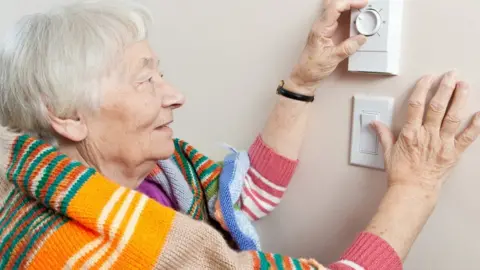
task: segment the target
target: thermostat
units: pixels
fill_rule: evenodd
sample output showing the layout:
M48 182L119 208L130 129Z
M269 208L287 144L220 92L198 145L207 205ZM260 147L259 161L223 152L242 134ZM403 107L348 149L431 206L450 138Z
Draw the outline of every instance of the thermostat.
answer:
M403 0L370 0L368 5L362 9L352 10L350 26L350 36L355 36L361 34L367 36L367 42L353 55L349 58L348 69L352 72L361 72L382 74L389 75L398 75L400 70L401 29L402 24Z

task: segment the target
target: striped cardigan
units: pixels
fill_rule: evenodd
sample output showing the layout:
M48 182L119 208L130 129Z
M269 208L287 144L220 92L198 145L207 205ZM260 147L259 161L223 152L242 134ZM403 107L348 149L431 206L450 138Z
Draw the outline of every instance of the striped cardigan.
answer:
M118 185L94 170L57 152L55 148L26 135L15 134L0 127L0 221L0 269L75 269L80 268L127 269L326 269L314 261L292 258L253 249L240 251L231 249L218 231L198 217L212 216L219 220L225 230L234 233L225 221L227 217L222 208L222 198L215 200L219 207L210 208L209 201L212 197L204 194L195 199L190 210L183 213L163 206L140 193ZM345 259L332 265L330 269L350 269L351 258L369 258L369 247L373 244L377 254L392 254L378 251L390 248L381 239L362 234L357 241L363 243L346 252ZM236 168L242 168L241 153L233 152L221 167L207 160L213 169L203 171L204 175L219 172L209 181L218 184L218 190L222 189L222 174L230 181L238 181ZM189 157L196 150L185 144L180 155ZM232 205L235 211L232 226L242 224L234 218L236 213L244 213L236 202ZM210 183L201 181L208 178L200 177L197 182L201 194ZM381 264L386 267L374 269L400 269ZM194 162L188 158L188 163L195 169ZM180 147L183 142L177 141L175 146ZM195 170L197 176L202 175L201 171ZM209 213L212 208L218 213ZM202 196L207 202L201 203Z

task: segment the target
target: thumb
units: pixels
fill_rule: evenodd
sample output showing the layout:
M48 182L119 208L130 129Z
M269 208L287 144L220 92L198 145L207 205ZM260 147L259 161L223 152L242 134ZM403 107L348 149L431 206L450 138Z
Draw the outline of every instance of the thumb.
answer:
M376 122L372 122L371 126L374 130L379 138L381 144L383 148L385 153L389 151L395 142L395 138L393 134L389 128L384 124L378 121L374 121Z
M344 41L338 45L336 47L336 54L340 61L342 61L347 58L354 54L358 49L366 43L367 39L365 36L361 35L357 35L349 38Z

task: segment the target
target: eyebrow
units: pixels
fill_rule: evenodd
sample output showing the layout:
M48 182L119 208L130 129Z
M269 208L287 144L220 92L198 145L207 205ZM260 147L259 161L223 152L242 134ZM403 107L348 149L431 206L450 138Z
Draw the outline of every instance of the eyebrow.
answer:
M142 58L140 61L138 70L141 70L147 67L153 69L156 67L155 64L158 66L160 63L160 61L152 58Z

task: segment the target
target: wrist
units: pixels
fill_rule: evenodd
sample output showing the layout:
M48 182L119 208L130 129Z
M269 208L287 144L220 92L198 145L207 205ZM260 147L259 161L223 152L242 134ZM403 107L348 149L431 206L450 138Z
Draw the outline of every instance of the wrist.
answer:
M284 81L284 88L289 90L289 91L304 95L313 96L315 92L316 88L313 86L308 86L292 76L289 77L289 78Z
M395 199L394 203L409 205L413 205L426 211L433 211L438 201L439 195L439 190L425 189L420 186L406 185L397 184L395 185L390 185L388 188L386 197L390 195L391 197Z

